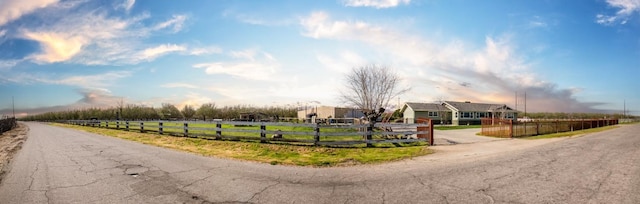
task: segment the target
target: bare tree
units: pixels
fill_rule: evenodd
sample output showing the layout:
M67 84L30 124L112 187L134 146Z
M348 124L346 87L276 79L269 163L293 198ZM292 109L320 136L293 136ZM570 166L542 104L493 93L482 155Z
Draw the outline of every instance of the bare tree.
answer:
M167 103L163 103L161 108L160 111L161 117L163 117L165 119L182 119L183 117L182 113L180 112L178 108L171 104Z
M215 104L216 103L205 103L207 104L203 104L197 109L196 114L197 116L202 117L202 119L206 121L208 119L213 119L217 113L217 108Z
M400 78L386 66L370 65L365 66L353 68L351 72L346 75L346 90L341 93L340 100L347 104L357 107L363 110L375 110L388 107L390 101L394 98L410 90L407 88L400 88Z
M196 110L191 106L189 105L185 105L181 111L182 115L186 118L184 119L192 119L192 117L196 114Z

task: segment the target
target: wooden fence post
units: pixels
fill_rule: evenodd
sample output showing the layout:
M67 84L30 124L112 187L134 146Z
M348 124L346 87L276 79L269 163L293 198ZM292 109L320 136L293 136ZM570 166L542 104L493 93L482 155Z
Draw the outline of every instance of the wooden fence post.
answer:
M260 128L260 142L262 143L266 143L266 127L264 123L261 123Z
M371 147L373 146L371 142L373 133L373 128L375 124L375 121L373 122L370 121L370 122L366 129L366 135L365 139L367 143L366 147Z
M511 120L509 120L509 137L512 138L514 137L513 125L513 121Z
M187 137L188 137L188 123L185 122L183 126L184 126L184 136Z
M161 134L162 136L163 132L163 122L159 122L159 134Z
M126 121L126 131L129 131L129 121Z
M140 132L143 133L144 133L144 122L140 122Z
M221 138L222 132L221 130L222 126L222 125L220 121L217 121L216 124L216 139L223 139Z
M433 126L433 122L430 118L429 120L429 145L432 146L434 145L434 139Z
M314 129L314 145L318 145L320 140L320 128L318 123L316 123Z

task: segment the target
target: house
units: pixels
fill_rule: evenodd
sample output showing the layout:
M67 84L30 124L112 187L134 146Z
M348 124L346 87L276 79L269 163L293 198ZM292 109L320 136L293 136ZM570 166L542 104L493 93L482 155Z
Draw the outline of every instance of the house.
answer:
M347 108L327 106L320 106L298 111L298 119L303 120L313 115L317 118L321 119L336 118L359 118L364 116L363 112L359 109Z
M468 101L464 102L446 101L441 104L433 103L413 103L409 102L405 104L401 110L403 114L404 123L415 123L416 118L427 118L432 120L434 124L470 125L480 124L482 118L496 118L516 120L517 116L517 111L503 104L472 103Z
M413 124L417 118L427 118L432 120L434 124L450 124L451 115L452 111L441 104L433 103L417 103L409 102L404 104L401 110L403 117L404 123Z
M451 125L476 125L481 124L481 118L493 118L510 119L515 121L517 118L517 111L509 107L504 104L494 104L476 103L472 103L468 101L462 102L446 101L442 104L452 111L452 116Z

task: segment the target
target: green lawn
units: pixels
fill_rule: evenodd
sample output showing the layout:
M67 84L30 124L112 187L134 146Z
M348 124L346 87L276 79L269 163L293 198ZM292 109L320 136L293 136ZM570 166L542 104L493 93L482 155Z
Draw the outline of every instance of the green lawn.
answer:
M417 145L401 145L398 147L390 144L378 146L374 148L353 147L347 148L336 148L316 146L310 146L279 144L267 144L255 142L240 142L211 140L196 138L168 136L148 133L142 133L134 131L126 131L111 129L59 124L55 123L54 125L67 128L71 128L84 131L138 142L161 147L175 149L207 156L219 157L261 162L275 165L277 164L321 167L328 166L339 166L365 164L372 164L400 160L428 154L433 152L423 144Z

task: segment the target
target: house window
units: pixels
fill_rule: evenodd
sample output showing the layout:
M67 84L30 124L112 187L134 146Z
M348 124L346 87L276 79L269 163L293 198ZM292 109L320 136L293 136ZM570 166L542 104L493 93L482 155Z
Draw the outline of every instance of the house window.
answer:
M514 119L514 114L512 113L508 113L504 114L507 115L504 117L512 119L513 117Z
M478 118L483 118L487 117L487 114L484 112L480 112L478 113L477 114Z
M461 112L461 118L473 118L473 113L471 112Z
M438 117L438 112L428 112L428 116L431 117Z

